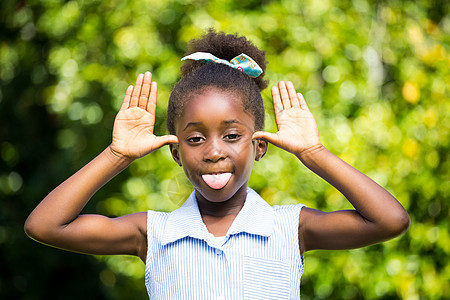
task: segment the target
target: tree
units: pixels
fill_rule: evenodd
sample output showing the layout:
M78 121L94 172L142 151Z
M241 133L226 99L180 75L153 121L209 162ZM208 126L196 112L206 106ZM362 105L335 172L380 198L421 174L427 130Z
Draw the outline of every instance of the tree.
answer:
M0 193L2 200L0 212L0 294L2 298L19 297L27 299L80 297L82 288L88 290L91 297L99 299L146 298L142 263L129 257L90 257L48 248L35 243L24 235L22 228L27 215L51 189L87 162L109 144L113 121L127 86L132 84L137 73L151 70L160 87L156 132L165 133L165 110L172 85L179 79L179 65L188 40L198 36L208 27L244 35L267 52L269 63L267 76L272 84L282 79L291 79L304 95L318 122L322 140L329 149L371 177L394 194L410 213L413 225L406 234L389 242L358 250L331 252L318 251L305 254L306 268L302 283L302 299L415 298L441 299L449 296L450 273L447 263L450 251L448 198L450 193L449 168L449 84L450 22L449 5L444 1L403 2L345 1L193 1L5 1L1 3L0 59ZM101 190L85 210L114 216L149 209L169 211L181 205L191 188L181 171L172 160L167 149L162 149L138 161ZM294 157L271 146L268 155L255 165L250 184L272 204L303 202L309 206L328 211L348 207L346 200L335 190L298 164ZM268 116L266 130L275 130L269 94L266 90L264 95Z

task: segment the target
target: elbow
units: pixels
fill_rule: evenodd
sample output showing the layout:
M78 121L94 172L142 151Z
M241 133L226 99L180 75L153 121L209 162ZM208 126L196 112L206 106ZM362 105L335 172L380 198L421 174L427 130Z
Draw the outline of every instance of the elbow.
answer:
M40 217L41 216L31 214L27 219L24 224L24 231L28 237L38 242L48 245L53 245L63 234L62 230L64 226L61 226L49 221L44 218Z
M45 226L42 226L42 223L37 220L30 215L26 221L24 225L24 230L27 236L36 241L43 242L44 242L44 237L47 235L45 231Z
M402 234L406 232L408 229L410 225L410 218L407 212L403 209L403 210L399 212L392 216L391 217L387 223L388 223L387 230L389 233L390 238L393 238Z
M405 211L404 212L402 219L402 229L401 234L405 232L409 229L411 222L409 214Z
M34 223L31 217L32 216L29 216L26 221L24 225L24 231L28 237L29 237L36 240L38 235L36 228L37 227Z

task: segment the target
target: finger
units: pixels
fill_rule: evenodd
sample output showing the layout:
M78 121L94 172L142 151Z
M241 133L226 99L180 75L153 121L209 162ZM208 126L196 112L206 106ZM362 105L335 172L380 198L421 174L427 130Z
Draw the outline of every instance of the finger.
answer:
M150 87L152 76L150 72L146 72L144 75L143 80L143 82L141 90L139 99L138 106L139 107L145 110L147 107L147 103L149 99L150 89Z
M275 114L277 114L282 111L283 107L280 96L278 88L275 86L274 85L271 89L272 96L274 109Z
M179 143L179 140L177 136L175 135L164 135L166 136L162 136L162 138L165 144L174 144Z
M292 82L290 81L285 85L287 85L287 89L289 96L291 107L301 108L300 107L300 105L295 88Z
M300 105L301 110L302 109L310 111L309 110L308 106L305 100L303 95L301 93L297 93L297 97Z
M131 95L133 90L133 86L131 85L127 88L122 105L120 109L120 110L124 110L128 108L130 103Z
M146 109L149 113L155 114L156 107L157 93L157 84L156 82L152 82L151 85L149 101L148 101Z
M170 144L174 144L179 143L178 137L174 135L165 135L163 136L157 136L155 140L154 145L155 150L165 145Z
M275 145L279 144L278 143L278 136L276 133L272 133L263 131L256 131L252 136L252 140L259 139L265 140Z
M288 92L287 89L286 84L284 81L280 81L278 84L280 92L281 99L283 106L284 109L288 109L291 108L291 105Z
M131 97L130 106L131 107L136 107L138 104L140 94L142 85L143 78L143 74L139 74L136 81L133 92Z

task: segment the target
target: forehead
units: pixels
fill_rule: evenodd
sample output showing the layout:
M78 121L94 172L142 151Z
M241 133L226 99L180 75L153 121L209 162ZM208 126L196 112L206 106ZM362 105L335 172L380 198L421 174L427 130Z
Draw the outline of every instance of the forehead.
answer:
M177 129L184 128L189 122L201 123L206 126L219 122L234 120L253 130L254 126L254 119L253 115L244 109L242 98L238 93L229 92L211 88L203 91L202 92L191 97L191 99L186 103L180 118L177 123Z

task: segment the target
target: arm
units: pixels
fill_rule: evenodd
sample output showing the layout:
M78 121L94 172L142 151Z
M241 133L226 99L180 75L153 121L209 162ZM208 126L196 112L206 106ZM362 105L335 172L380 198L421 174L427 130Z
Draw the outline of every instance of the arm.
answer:
M158 137L153 134L155 115L157 86L155 82L151 83L151 73L138 76L135 87L131 86L127 89L122 106L115 120L113 132L113 142L102 153L52 191L32 212L25 223L25 231L32 238L46 244L73 251L94 254L131 254L145 258L146 232L146 213L139 213L116 218L109 218L98 215L78 215L95 192L116 175L127 167L132 161L149 153L169 143L175 143L179 140L174 136L166 136Z
M263 138L277 146L294 154L302 161L304 165L338 189L349 201L355 209L327 213L307 208L303 209L299 219L299 235L300 249L302 253L314 249L345 249L356 248L380 242L394 237L405 231L409 225L409 216L399 202L388 192L368 177L358 171L328 151L320 142L316 122L308 108L302 95L296 92L292 83L279 82L279 88L272 88L272 93L278 129L278 133L256 132L253 138Z

